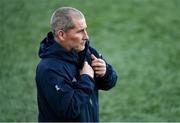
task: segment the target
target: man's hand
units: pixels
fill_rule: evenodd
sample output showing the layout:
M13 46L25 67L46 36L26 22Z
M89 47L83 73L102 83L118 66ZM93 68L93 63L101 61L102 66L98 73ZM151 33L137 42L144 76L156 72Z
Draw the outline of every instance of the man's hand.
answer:
M91 54L92 62L92 67L97 77L103 77L105 75L106 71L106 65L105 61L99 58L96 58L95 55Z
M94 78L94 71L91 66L86 62L88 61L86 61L85 60L84 65L82 69L81 71L80 69L80 75L85 74L89 75L90 77Z

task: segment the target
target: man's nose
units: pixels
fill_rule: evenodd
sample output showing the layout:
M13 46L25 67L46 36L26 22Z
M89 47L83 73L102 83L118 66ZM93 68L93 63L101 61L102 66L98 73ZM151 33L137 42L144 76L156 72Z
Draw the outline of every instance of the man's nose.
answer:
M84 35L83 39L88 40L86 39L90 39L89 38L87 31L84 31Z

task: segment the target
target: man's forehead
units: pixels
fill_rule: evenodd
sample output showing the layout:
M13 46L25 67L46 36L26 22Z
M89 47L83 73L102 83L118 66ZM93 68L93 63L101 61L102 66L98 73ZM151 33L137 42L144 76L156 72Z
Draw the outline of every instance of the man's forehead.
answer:
M85 19L76 19L78 20L74 20L75 27L78 28L86 28L87 27Z

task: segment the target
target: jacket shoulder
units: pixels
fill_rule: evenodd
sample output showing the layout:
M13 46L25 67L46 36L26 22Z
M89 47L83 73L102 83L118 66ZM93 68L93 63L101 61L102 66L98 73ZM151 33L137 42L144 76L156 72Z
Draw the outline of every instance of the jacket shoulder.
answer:
M37 67L37 71L38 69L44 71L52 69L58 69L56 68L61 69L62 69L64 65L63 61L53 58L45 58L47 59L42 59L39 63Z

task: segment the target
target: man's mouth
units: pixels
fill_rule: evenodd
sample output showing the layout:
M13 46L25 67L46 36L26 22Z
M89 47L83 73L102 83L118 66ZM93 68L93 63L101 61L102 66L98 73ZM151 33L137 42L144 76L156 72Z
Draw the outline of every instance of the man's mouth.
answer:
M84 41L80 44L85 45L86 41Z

